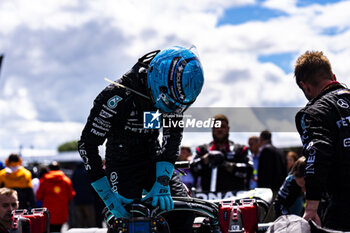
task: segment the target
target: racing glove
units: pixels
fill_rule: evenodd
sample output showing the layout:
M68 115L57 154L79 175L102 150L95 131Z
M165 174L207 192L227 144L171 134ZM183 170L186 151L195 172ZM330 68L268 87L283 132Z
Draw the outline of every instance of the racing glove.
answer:
M152 188L148 194L141 200L143 201L152 198L152 206L156 206L159 205L160 209L169 211L169 210L174 208L173 200L172 200L170 192L169 181L173 173L174 168L173 164L172 164L168 162L162 161L156 163L156 180Z
M96 191L112 214L117 218L127 217L131 217L131 214L127 212L123 206L123 204L128 204L132 202L133 200L125 198L119 194L112 191L109 183L106 176L103 177L96 181L91 183L92 186Z

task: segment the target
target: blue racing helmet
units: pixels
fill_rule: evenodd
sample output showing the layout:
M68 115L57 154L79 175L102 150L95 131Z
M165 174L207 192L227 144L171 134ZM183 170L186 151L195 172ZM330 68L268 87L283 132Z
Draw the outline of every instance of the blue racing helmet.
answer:
M155 107L163 112L168 112L180 113L184 111L194 102L201 91L204 80L203 72L201 64L197 56L191 50L177 46L159 52L152 60L149 66L147 74L147 83L151 99Z

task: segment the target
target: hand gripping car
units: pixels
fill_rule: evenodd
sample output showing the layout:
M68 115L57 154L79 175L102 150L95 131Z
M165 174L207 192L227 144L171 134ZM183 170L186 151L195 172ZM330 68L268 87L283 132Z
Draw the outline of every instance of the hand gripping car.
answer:
M221 233L244 232L248 233L259 232L265 232L270 223L264 223L264 219L270 204L272 197L272 191L268 189L257 189L255 190L246 191L236 193L236 196L224 199L209 200L205 200L197 198L187 197L172 197L174 206L170 211L190 211L195 213L196 217L193 226L193 233ZM154 207L149 199L143 201L139 199L128 204L124 204L125 210L130 213L130 217L122 218L117 218L105 207L105 219L109 228L108 233L138 232L161 233L169 233L170 231L167 222L161 215L169 211L165 210L161 210L158 206ZM86 229L71 229L66 233L106 233L108 229ZM185 164L176 162L175 166L176 168L189 166Z

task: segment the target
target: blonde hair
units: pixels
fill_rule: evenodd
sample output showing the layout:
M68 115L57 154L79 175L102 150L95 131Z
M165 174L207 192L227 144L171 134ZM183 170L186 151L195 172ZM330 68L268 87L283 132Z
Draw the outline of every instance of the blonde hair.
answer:
M4 195L8 196L15 195L17 199L18 195L16 190L4 187L2 188L0 188L0 195Z

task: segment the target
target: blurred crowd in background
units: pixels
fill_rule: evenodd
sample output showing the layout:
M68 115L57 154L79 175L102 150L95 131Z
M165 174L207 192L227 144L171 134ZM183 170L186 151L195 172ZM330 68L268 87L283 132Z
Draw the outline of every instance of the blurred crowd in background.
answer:
M176 170L182 180L187 187L189 193L204 192L222 192L254 189L255 188L270 188L273 192L273 198L278 200L278 193L292 167L301 155L294 151L284 151L273 146L271 132L267 130L262 131L259 135L251 135L247 140L247 144L245 145L235 143L229 139L229 122L226 116L220 114L215 116L215 121L221 121L221 127L212 129L212 141L193 147L182 145L179 149L179 161L188 161L190 167ZM5 187L17 191L18 203L17 209L28 209L44 207L50 211L50 227L52 232L60 232L63 224L67 223L70 228L104 227L102 212L104 204L91 187L89 177L82 162L78 162L61 164L56 161L52 161L48 164L32 163L25 167L22 164L22 158L20 154L13 153L4 161L0 163L0 187ZM302 215L303 192L299 191L298 200L288 206L293 214ZM293 205L298 205L297 211L293 211ZM274 212L272 219L277 217ZM0 220L0 226L4 224Z

